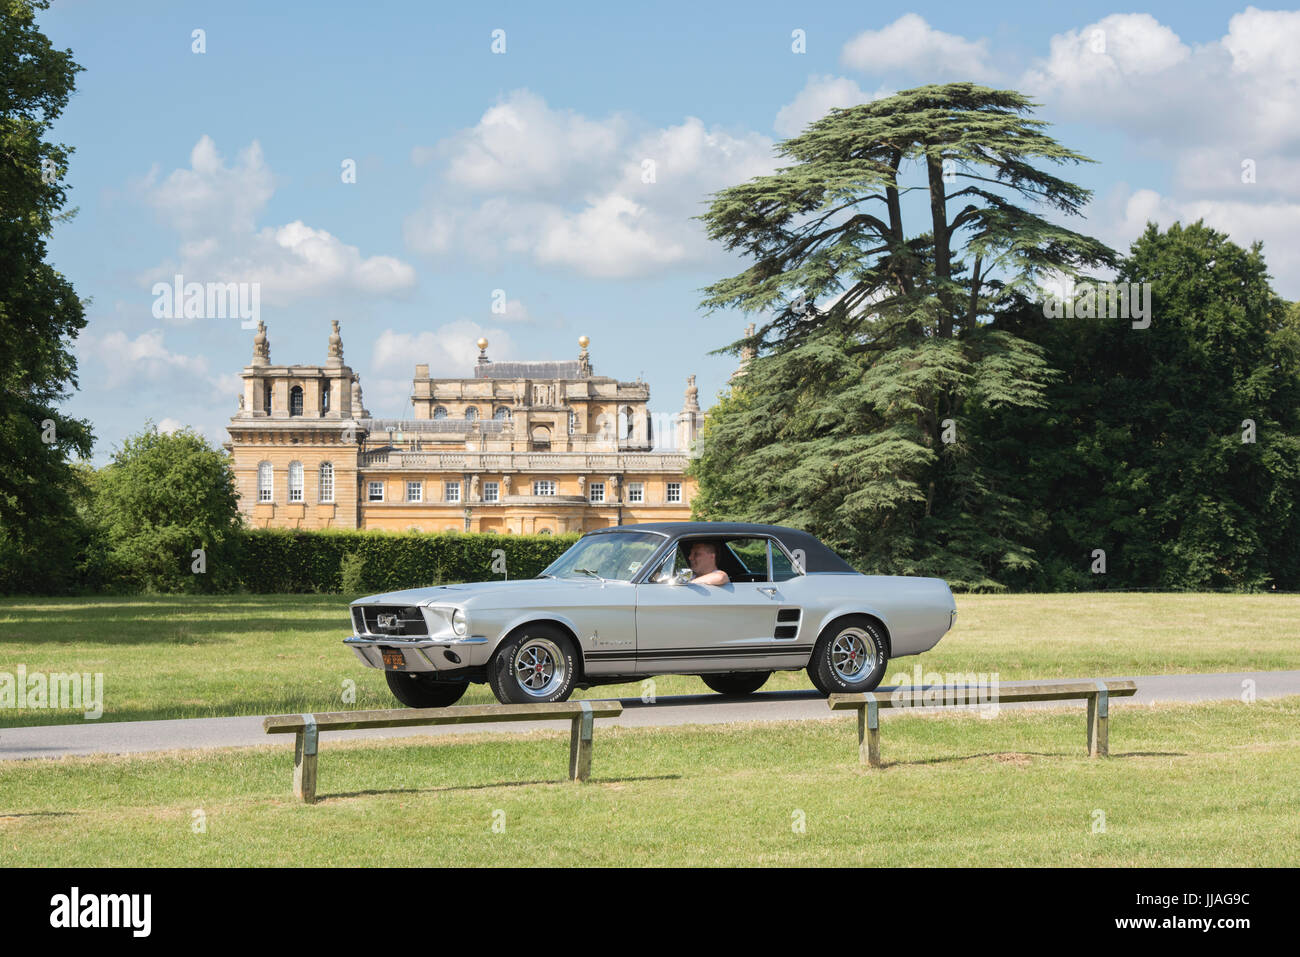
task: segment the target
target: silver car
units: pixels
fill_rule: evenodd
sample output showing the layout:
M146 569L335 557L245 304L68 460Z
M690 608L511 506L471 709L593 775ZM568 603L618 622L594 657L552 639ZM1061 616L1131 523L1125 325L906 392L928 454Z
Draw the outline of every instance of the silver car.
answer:
M928 651L951 628L957 610L946 582L933 578L861 575L809 533L778 526L738 523L682 522L616 526L587 533L535 578L419 588L363 598L350 605L354 636L344 639L366 666L383 669L395 698L410 707L441 707L457 702L471 682L487 682L501 703L562 702L577 688L634 681L665 674L699 675L714 692L741 696L758 690L774 671L805 669L821 693L868 691L880 684L889 659ZM726 584L698 584L689 566L691 545L709 542L716 566L730 579Z

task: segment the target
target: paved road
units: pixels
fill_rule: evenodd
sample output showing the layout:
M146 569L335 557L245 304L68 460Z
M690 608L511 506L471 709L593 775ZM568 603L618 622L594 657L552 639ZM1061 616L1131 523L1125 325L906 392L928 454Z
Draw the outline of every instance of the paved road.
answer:
M78 724L0 730L0 760L256 745L292 747L293 735L266 736L262 728L262 716L103 723L88 721ZM652 705L635 698L622 699L625 711L618 719L598 719L601 724L614 723L624 727L844 718L829 711L824 698L812 691L759 693L743 700L728 700L714 694L662 697ZM1300 694L1300 670L1232 673L1148 676L1116 676L1116 680L1136 680L1139 692L1133 698L1116 699L1113 706L1122 708L1130 701L1139 703L1241 698L1245 680L1254 680L1257 698ZM328 733L328 741L351 737L391 737L477 733L515 733L541 729L564 730L566 724L556 721L377 729ZM1010 704L1001 707L1061 707L1061 702ZM1003 682L1003 688L1030 682ZM881 715L885 720L897 712L885 711Z

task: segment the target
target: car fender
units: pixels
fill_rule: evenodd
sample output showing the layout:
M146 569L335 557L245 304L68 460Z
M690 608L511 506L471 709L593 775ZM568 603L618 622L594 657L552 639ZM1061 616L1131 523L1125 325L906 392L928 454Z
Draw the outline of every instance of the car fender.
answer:
M508 635L521 626L531 622L554 621L566 628L574 638L574 642L579 656L583 656L581 632L577 624L567 615L550 610L528 609L507 620L506 624L500 628L495 638L488 643L488 653L485 661L489 660L501 643Z
M828 624L837 619L852 615L866 615L881 621L886 633L886 639L890 646L890 653L892 657L892 634L888 617L878 608L860 601L840 603L834 606L828 611L822 614L816 624L816 629L813 635L813 641L817 640Z

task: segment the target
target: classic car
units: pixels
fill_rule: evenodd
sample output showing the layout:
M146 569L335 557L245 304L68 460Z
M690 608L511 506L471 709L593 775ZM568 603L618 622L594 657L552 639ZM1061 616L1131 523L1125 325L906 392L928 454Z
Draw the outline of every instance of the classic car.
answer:
M344 640L366 666L383 669L397 700L410 707L441 707L457 702L471 682L487 682L501 703L562 702L577 688L636 681L663 674L699 675L708 687L727 696L755 693L776 670L805 670L821 693L868 691L880 684L889 659L917 654L932 648L951 627L957 611L947 583L934 578L862 575L812 535L792 528L748 523L678 522L623 525L588 532L535 578L433 586L365 597L350 605L354 634ZM691 570L692 559L726 573L704 577Z

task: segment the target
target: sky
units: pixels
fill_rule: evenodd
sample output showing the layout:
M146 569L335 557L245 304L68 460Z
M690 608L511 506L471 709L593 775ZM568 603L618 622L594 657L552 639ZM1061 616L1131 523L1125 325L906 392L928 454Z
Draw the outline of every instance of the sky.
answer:
M429 362L433 375L470 376L482 335L493 359L574 359L586 334L596 374L648 381L659 420L681 408L687 375L695 374L706 408L725 386L737 358L710 353L738 339L751 316L701 310L702 287L742 271L748 263L709 241L699 220L711 193L781 166L773 147L825 113L927 83L967 79L1029 94L1057 140L1097 161L1062 173L1095 193L1077 228L1124 252L1148 223L1203 220L1245 245L1260 239L1279 294L1300 299L1300 13L1229 4L1151 4L1142 13L1108 3L867 5L859 3L520 4L186 2L56 0L37 23L86 69L52 137L76 149L65 177L78 215L55 229L49 256L88 302L88 325L76 342L80 387L63 408L94 423L97 465L150 419L165 430L188 425L223 443L254 336L237 317L186 318L161 307L156 283L255 283L274 364L323 364L332 320L340 321L346 361L360 375L367 407L375 417L408 418L414 364Z

